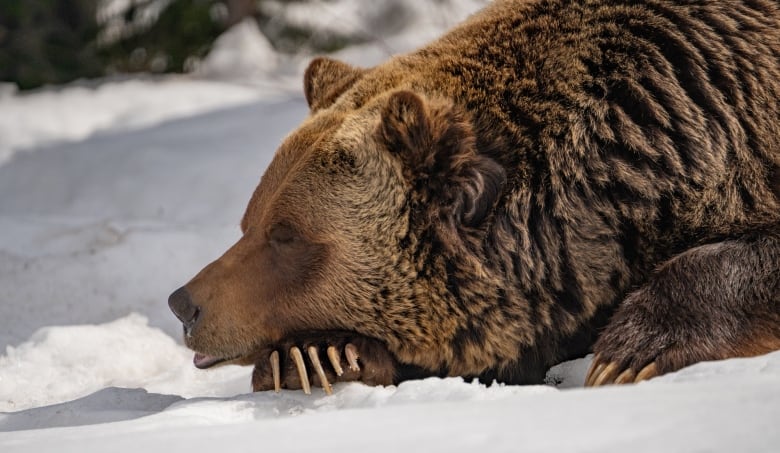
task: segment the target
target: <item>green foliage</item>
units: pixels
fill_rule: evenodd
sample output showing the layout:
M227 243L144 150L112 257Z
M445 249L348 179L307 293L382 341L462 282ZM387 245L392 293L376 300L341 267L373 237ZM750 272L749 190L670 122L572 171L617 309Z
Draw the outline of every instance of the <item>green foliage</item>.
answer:
M188 69L185 65L189 58L201 58L206 55L216 37L225 30L225 26L212 18L211 10L218 1L212 0L173 0L154 23L143 31L131 35L101 49L100 54L109 72L182 72ZM132 22L138 10L131 9L126 16L127 22Z
M95 19L95 0L1 0L0 5L0 80L15 82L22 89L32 88L45 84L63 83L82 77L96 77L104 72L94 44L98 29Z
M0 81L13 82L24 90L47 84L59 84L82 78L101 77L109 74L143 72L184 72L190 69L190 63L205 56L215 40L229 25L249 16L254 17L263 32L278 51L289 53L305 52L318 53L335 51L364 38L340 35L332 31L314 30L288 23L283 18L266 16L258 6L265 0L161 0L138 0L119 18L122 35L107 38L96 17L99 0L0 0ZM145 23L143 19L144 7L165 5L156 20ZM283 0L282 3L304 2L313 0Z
M100 77L106 74L136 72L183 72L189 57L200 58L207 53L216 37L225 29L225 25L211 16L212 7L220 0L172 0L153 23L136 30L129 26L135 22L139 9L133 6L123 15L130 33L106 45L97 45L100 29L96 19L97 0L0 0L0 81L14 82L23 90L47 84L59 84L82 78Z

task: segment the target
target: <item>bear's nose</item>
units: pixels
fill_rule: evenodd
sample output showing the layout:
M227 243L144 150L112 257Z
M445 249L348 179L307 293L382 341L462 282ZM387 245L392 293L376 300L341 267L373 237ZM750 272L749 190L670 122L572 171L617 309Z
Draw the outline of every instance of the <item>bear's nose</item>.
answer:
M175 291L169 296L168 303L171 310L175 315L183 324L186 330L190 330L199 317L200 312L200 308L193 303L189 294L185 287L181 287Z

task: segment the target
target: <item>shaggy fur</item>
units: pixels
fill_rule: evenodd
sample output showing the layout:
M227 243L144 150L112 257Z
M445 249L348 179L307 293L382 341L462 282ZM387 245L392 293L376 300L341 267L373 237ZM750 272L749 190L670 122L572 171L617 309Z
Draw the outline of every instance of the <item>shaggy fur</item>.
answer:
M595 349L601 360L635 372L652 362L662 374L700 360L761 353L780 347L780 133L780 11L775 1L616 1L497 1L431 45L368 70L326 59L316 59L306 72L304 87L312 115L284 142L252 198L242 223L243 239L185 286L199 314L186 343L200 352L257 364L255 389L267 389L262 362L271 349L302 343L329 344L327 331L339 345L347 338L374 339L393 359L365 350L360 359L391 371L395 381L418 375L455 375L514 383L539 383L550 364L587 353L600 333Z

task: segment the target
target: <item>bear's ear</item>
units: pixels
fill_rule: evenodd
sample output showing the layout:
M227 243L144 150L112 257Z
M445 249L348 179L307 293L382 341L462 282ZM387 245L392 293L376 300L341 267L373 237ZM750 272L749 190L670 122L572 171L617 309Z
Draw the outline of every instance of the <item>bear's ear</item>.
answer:
M312 112L332 105L338 97L348 89L365 73L364 69L354 67L339 61L323 57L319 57L311 61L304 74L304 91L307 102Z
M424 100L416 94L410 91L399 91L392 94L383 108L381 116L381 123L379 132L382 140L391 153L402 156L412 171L425 164L425 160L435 157L430 151L434 133L429 110Z
M404 164L405 177L413 184L414 190L431 204L431 215L438 217L438 221L453 234L466 228L478 228L492 210L501 192L505 179L504 169L491 158L477 153L475 138L471 124L461 112L448 102L429 102L411 91L399 91L391 95L382 111L378 137L391 153L398 155Z

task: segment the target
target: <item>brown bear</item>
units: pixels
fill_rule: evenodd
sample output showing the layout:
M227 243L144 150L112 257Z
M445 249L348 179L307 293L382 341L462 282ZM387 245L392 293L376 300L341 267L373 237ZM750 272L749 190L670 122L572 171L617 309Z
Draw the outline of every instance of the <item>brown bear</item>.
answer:
M351 379L384 385L420 376L457 376L509 383L539 383L550 365L595 351L588 385L637 382L699 361L760 354L780 348L780 10L776 1L505 0L494 3L430 45L367 70L320 57L304 73L304 92L312 112L299 128L284 140L250 201L241 225L244 236L231 248L170 297L169 304L184 325L186 344L197 352L194 364L202 369L220 363L254 364L253 389L308 388Z

